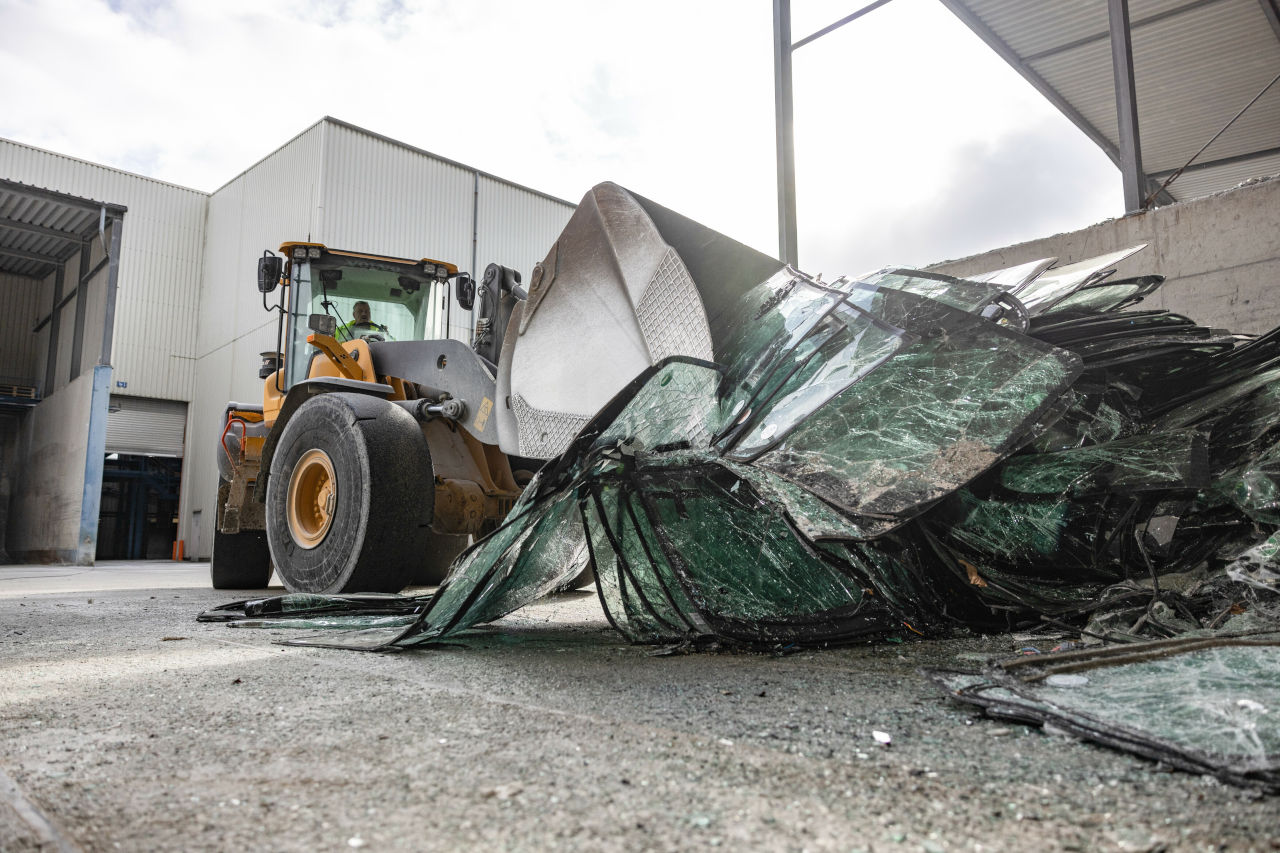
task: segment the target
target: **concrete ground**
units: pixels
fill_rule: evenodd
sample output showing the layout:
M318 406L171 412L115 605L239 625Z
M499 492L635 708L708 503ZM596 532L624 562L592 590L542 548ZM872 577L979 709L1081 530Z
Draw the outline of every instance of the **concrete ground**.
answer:
M794 851L1113 850L1280 850L1280 797L1267 798L1038 730L991 721L946 699L916 671L921 666L968 666L1026 643L1009 636L855 647L791 655L709 654L662 657L626 643L608 627L593 594L567 594L534 606L453 647L386 655L274 646L287 632L195 623L196 612L241 597L207 588L207 563L110 563L94 568L0 566L0 850L701 850L709 848ZM878 744L873 730L891 734L891 746Z

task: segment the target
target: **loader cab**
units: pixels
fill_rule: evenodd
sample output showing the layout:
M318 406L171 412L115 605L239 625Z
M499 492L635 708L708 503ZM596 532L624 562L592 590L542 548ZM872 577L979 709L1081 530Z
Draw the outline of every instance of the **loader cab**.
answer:
M280 279L286 286L282 349L284 362L279 391L285 391L307 376L308 365L316 350L307 343L311 314L333 317L337 339L343 343L360 337L370 341L417 341L443 337L440 293L447 293L447 280L459 274L456 265L431 259L409 260L329 249L320 243L285 243L279 248L284 260ZM369 305L369 323L359 323L355 318L357 302Z

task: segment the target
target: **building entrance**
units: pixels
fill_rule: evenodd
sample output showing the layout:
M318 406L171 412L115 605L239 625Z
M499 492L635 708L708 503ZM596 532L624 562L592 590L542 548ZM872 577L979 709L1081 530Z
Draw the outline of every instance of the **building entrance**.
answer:
M105 458L96 550L96 560L131 560L170 559L177 534L178 502L183 459L177 458L110 453Z

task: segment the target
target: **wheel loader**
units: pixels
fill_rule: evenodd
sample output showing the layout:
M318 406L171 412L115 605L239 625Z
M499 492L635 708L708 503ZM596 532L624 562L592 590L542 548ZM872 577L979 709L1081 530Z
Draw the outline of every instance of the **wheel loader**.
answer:
M734 294L776 272L782 264L618 186L607 182L589 190L544 260L533 267L526 292L519 272L491 263L479 282L446 261L393 258L331 248L316 242L288 242L258 258L258 285L265 309L278 312L277 351L264 354L262 402L226 406L218 448L220 476L211 575L214 588L262 588L274 569L289 591L314 593L395 592L412 583L437 583L471 538L481 538L500 524L542 462L563 452L591 417L648 366L675 354L713 360L712 336ZM427 339L433 308L449 301L475 316L472 341ZM279 288L278 306L266 301Z
M254 588L267 585L273 564L289 589L314 592L397 591L412 582L437 583L452 559L469 541L500 522L518 496L527 468L498 450L492 412L495 396L493 322L509 314L520 274L493 264L479 285L453 264L432 259L410 260L332 249L318 243L290 242L258 259L258 286L268 310L279 311L278 352L264 353L262 404L228 404L218 447L220 482L211 575L214 588ZM478 289L483 295L475 347L450 339L424 340L431 319L451 283L460 308L471 309ZM268 307L267 296L280 287L279 305Z

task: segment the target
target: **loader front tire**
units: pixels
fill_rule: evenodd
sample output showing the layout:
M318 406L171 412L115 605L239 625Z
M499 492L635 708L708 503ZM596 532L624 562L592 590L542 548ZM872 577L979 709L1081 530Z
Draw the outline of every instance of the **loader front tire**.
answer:
M288 591L327 594L366 592L398 592L411 582L421 565L429 543L434 502L433 466L425 437L412 415L384 399L360 394L332 393L314 397L301 406L286 425L272 458L266 501L267 538L276 570Z

